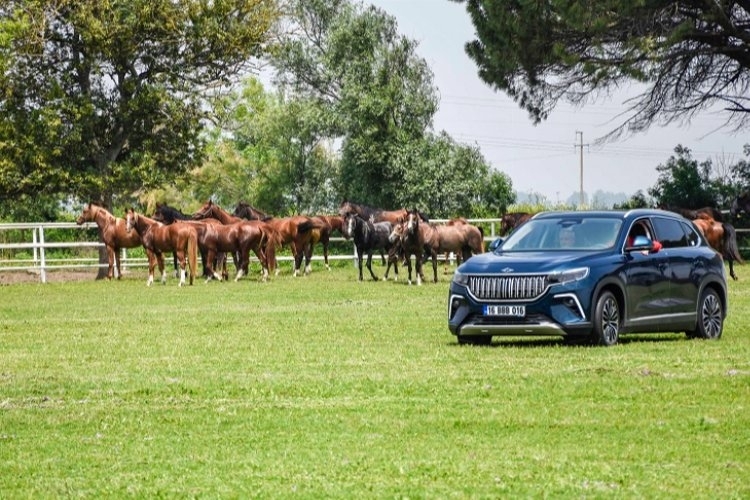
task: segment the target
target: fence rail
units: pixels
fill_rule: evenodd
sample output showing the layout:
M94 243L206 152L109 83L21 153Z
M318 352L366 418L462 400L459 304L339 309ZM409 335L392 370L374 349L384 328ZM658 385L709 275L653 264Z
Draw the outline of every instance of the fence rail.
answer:
M101 267L108 268L108 263L99 263L98 250L104 248L104 244L98 241L47 241L46 236L51 231L65 230L77 232L81 235L86 235L86 230L98 230L96 223L86 223L79 225L75 223L41 222L39 223L0 223L0 272L17 272L22 271L38 274L42 283L47 283L47 272L51 270L74 269L96 269ZM51 257L50 251L60 249L97 249L96 257L67 256L60 258ZM128 255L128 249L121 249L121 264L123 269L147 267L147 258ZM469 223L490 225L490 234L485 236L485 241L492 241L496 236L501 219L470 219ZM356 250L354 254L340 255L329 255L329 260L356 259ZM7 254L30 251L30 256L8 258ZM347 241L342 237L331 237L330 242L342 242ZM315 253L312 258L315 261L323 261L323 256ZM293 260L291 256L277 256L279 261ZM444 223L447 219L432 219L437 223ZM7 241L14 238L18 241Z

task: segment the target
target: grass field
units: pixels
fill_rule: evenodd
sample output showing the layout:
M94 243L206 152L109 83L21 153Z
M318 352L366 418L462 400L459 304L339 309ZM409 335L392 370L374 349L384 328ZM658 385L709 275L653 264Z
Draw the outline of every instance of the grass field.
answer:
M582 498L749 498L750 486L750 274L739 267L740 281L730 283L730 312L721 341L688 340L682 334L629 337L613 348L571 347L556 339L496 339L490 348L459 346L447 329L445 304L449 277L418 287L399 282L357 282L355 268L346 262L327 273L318 263L311 276L292 278L286 262L283 274L266 283L250 280L178 288L173 277L166 286L145 287L145 274L134 274L119 282L90 281L69 283L21 284L0 287L0 498L114 497L421 498L574 497Z

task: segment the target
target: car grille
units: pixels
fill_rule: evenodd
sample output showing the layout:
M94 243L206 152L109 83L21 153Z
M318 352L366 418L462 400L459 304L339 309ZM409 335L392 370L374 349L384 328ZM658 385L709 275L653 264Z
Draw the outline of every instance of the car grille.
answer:
M471 294L476 298L480 300L531 300L535 299L543 294L547 288L549 283L546 275L532 275L528 276L520 275L514 275L512 276L470 276L468 288Z

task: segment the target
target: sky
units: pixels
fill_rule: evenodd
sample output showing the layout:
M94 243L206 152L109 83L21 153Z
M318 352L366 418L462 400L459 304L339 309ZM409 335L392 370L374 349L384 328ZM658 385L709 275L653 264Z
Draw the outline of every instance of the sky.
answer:
M601 145L594 142L620 123L617 118L625 109L624 101L629 95L621 94L577 108L559 104L547 120L537 125L504 93L494 91L477 76L477 65L465 54L464 45L475 38L475 31L464 5L447 0L372 0L368 2L396 17L401 34L419 42L417 52L431 67L440 99L439 109L434 118L434 131L445 131L458 142L478 146L490 166L508 174L520 199L529 194L542 195L550 203L564 202L579 191L582 179L584 192L590 198L597 192L624 193L628 198L640 190L645 194L658 180L657 166L667 162L678 144L690 149L694 159L700 162L710 159L714 166L732 164L744 158L743 145L750 142L750 137L720 127L726 119L719 113L706 113L687 125L653 126L646 132Z

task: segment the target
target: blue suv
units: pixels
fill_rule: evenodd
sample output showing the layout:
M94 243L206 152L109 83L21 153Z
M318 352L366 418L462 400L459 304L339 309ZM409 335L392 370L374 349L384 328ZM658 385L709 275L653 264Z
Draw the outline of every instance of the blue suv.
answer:
M540 213L516 229L494 251L472 257L457 269L451 282L448 300L448 321L450 330L461 344L489 344L493 336L561 336L567 340L587 341L606 346L615 345L622 333L685 332L689 338L720 339L727 310L726 274L722 257L711 248L693 224L682 216L662 210L638 209L627 211L581 211Z

